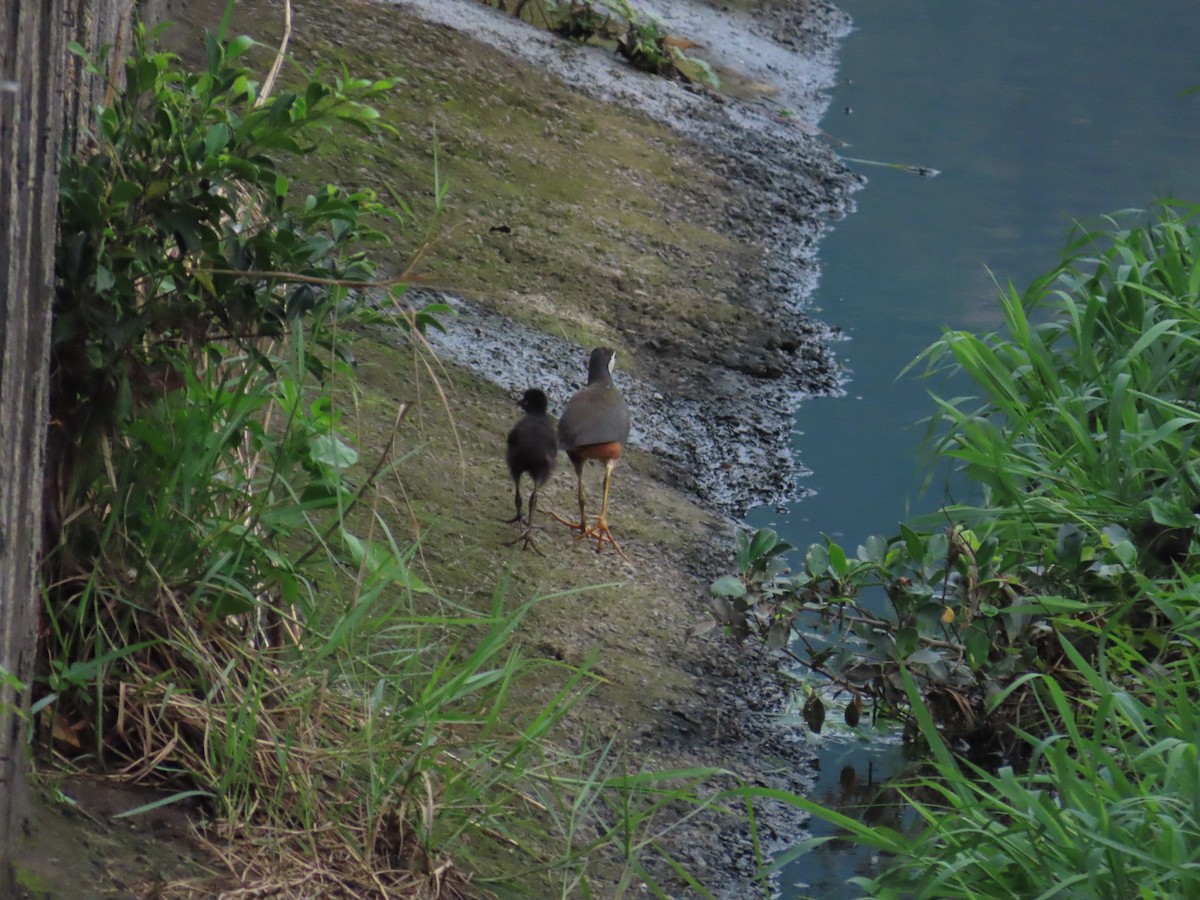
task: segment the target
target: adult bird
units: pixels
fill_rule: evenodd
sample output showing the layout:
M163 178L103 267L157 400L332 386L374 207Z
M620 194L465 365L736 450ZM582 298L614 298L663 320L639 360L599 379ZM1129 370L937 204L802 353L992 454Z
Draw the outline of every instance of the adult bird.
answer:
M578 525L555 516L560 521L578 531L578 539L596 538L598 552L605 542L610 543L623 559L627 558L611 534L606 517L612 470L621 456L630 432L630 416L628 407L612 378L616 354L612 348L600 347L593 350L589 359L587 385L569 400L558 422L558 445L566 452L576 471L580 521ZM601 511L594 524L589 526L583 484L583 467L588 460L597 460L605 466Z
M514 485L516 515L505 522L521 524L521 533L508 546L522 540L524 549L532 548L540 554L532 535L534 528L533 519L539 488L546 483L554 470L557 459L558 447L555 418L548 413L548 398L542 390L532 388L525 391L518 405L525 414L510 430L507 437L506 460ZM529 499L528 518L522 521L522 501L520 483L522 474L528 474L533 484Z

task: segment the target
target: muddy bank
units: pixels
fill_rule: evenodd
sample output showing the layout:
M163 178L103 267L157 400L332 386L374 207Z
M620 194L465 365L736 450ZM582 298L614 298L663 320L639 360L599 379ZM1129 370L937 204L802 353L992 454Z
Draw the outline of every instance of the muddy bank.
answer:
M705 332L705 341L691 343L687 358L676 348L654 355L655 365L648 376L638 377L622 371L617 378L632 411L632 443L664 464L663 479L721 513L737 515L756 503L780 502L794 494L794 477L801 465L787 451L786 441L791 427L791 403L802 396L781 378L757 379L733 367L753 365L752 348L724 348L719 342L719 327ZM453 361L515 395L534 384L546 390L558 409L580 385L581 349L576 343L513 321L446 292L415 290L409 296L416 303L446 303L458 311L447 333L432 332L428 339L442 359ZM663 347L668 340L656 335L649 342ZM719 362L713 353L724 353L727 362ZM623 352L618 354L618 366L626 362Z
M639 277L628 257L596 267L583 298L550 289L478 288L468 299L455 292L412 290L411 303L447 302L458 311L447 332L429 336L440 355L513 396L534 383L547 390L557 410L580 385L589 341L618 347L617 380L633 411L633 444L655 463L632 483L618 476L615 500L627 513L638 499L656 519L658 483L679 489L722 516L737 516L753 505L795 499L802 462L788 453L794 413L804 397L840 391L840 371L830 348L839 336L804 311L819 274L816 250L825 227L845 214L858 183L820 138L818 124L834 73L834 52L849 23L839 11L821 4L759 5L753 13L681 3L652 4L676 32L703 45L699 52L716 67L740 68L750 86L734 98L632 72L619 58L596 48L579 47L468 3L402 0L398 6L555 74L569 89L664 125L686 142L671 152L711 176L664 190L631 166L613 165L604 172L630 192L655 195L663 223L700 220L744 251L724 256L724 279L704 299L690 298L678 282ZM650 624L635 597L609 598L595 610L597 622L539 620L538 629L551 655L575 661L601 641L601 672L621 683L582 721L610 723L647 766L711 765L733 768L746 782L806 793L814 759L802 731L772 721L789 700L767 654L730 647L718 637L683 642L687 624L703 617L708 582L728 566L729 532L718 525L688 526L678 552L665 552L663 535L629 534L633 512L624 521L637 581L655 610ZM744 898L756 867L749 837L718 816L702 816L671 835L672 850L717 897ZM572 233L519 214L490 220L482 245L527 264L530 279L545 261L533 247L547 239L568 241ZM654 269L690 272L687 248L636 232L604 234ZM784 806L759 809L760 838L769 852L800 838L805 818ZM687 675L636 714L627 691L662 675L662 666ZM558 211L575 219L602 218L596 206L583 201ZM653 660L654 675L641 666L622 677L611 653L624 662ZM596 248L588 237L579 249Z
M357 75L396 79L398 89L379 105L388 130L365 142L332 136L305 159L295 190L333 180L349 188L368 187L414 211L377 255L388 272L402 271L420 249L422 282L408 300L450 299L459 309L437 346L443 368L427 365L391 327L364 329L355 341L360 393L350 417L365 459L389 445L397 402L416 404L396 442L405 462L379 486L395 534L417 546L421 576L448 602L487 609L499 584L509 608L537 599L517 635L526 654L592 667L598 681L555 740L579 752L613 737L614 753L629 770L722 766L748 782L805 793L813 760L802 733L775 720L788 697L768 655L732 646L716 634L687 638L689 626L707 617L708 583L730 567L731 513L790 496L799 464L786 456L794 406L806 395L839 389L828 330L802 313L817 276L815 250L824 227L843 213L855 183L816 134L835 48L846 19L827 5L756 3L741 13L662 3L696 41L731 52L724 64L747 67L738 98L634 73L605 51L573 45L506 19L476 2L438 0L392 5L349 0L339 4L295 1L292 51L299 66L344 66ZM549 528L538 538L544 557L507 547L513 493L503 462L504 437L517 415L513 396L533 382L548 388L556 410L583 382L587 350L599 343L619 349L617 381L634 410L635 446L616 470L608 519L631 562L577 543L565 529ZM718 897L752 896L753 845L740 816L712 811L696 818L654 822L658 840ZM279 8L269 0L244 0L235 6L232 28L272 46L279 40ZM785 807L758 809L759 838L767 851L802 837L804 817ZM178 11L187 28L173 38L184 56L199 54L198 29L220 21L225 0L197 0ZM566 464L542 493L542 509L573 510L575 478ZM428 247L423 226L435 208L430 180L435 160L449 188ZM737 35L702 35L708 20ZM559 686L547 666L546 693Z
M756 251L736 269L723 300L734 313L712 318L654 304L635 279L621 285L626 301L610 318L619 349L635 356L639 377L628 377L637 444L666 463L673 483L724 513L738 516L753 505L782 503L795 497L802 465L789 450L794 411L803 397L839 391L839 368L829 349L837 334L803 312L818 275L816 248L826 224L844 215L858 181L816 135L827 102L822 92L833 83L836 42L850 26L844 14L822 3L761 5L752 13L677 2L645 3L675 33L699 44L692 52L739 82L743 96L737 98L635 72L613 53L569 43L469 1L397 0L401 8L545 68L575 90L654 118L688 139L691 149L734 199L714 226L732 240ZM506 325L505 305L483 295L476 305L442 295L462 311L461 328L435 343L444 355L513 392L524 388L536 371L561 404L578 380L577 350L553 334ZM670 265L673 247L633 247ZM687 216L691 198L681 197L675 212ZM630 191L644 187L631 179Z

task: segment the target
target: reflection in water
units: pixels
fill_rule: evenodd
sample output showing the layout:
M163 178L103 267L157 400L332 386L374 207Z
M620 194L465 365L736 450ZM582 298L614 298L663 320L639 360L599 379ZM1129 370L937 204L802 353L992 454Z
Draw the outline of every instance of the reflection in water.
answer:
M827 738L821 743L817 781L811 798L827 807L869 823L899 830L914 825L912 811L903 806L898 792L887 783L901 772L906 763L902 752L893 739L869 743L844 738ZM879 860L874 852L836 838L784 868L781 879L785 896L793 898L818 898L832 900L857 896L855 891L844 886L846 879L859 875L869 877L877 870ZM830 835L833 831L815 820L809 825L814 835Z
M892 534L908 514L937 510L941 481L922 499L916 449L923 431L916 423L930 412L926 383L897 376L946 327L986 331L999 327L996 284L1011 281L1020 289L1054 265L1071 223L1168 197L1200 202L1200 166L1196 166L1195 141L1200 132L1200 94L1183 92L1200 82L1200 19L1193 0L1130 4L1127 0L839 0L858 28L841 48L841 83L822 129L847 145L845 156L937 168L941 174L931 179L877 166L859 168L871 181L856 197L859 209L821 243L822 277L815 314L850 337L836 349L851 374L845 397L810 401L800 409L793 447L812 475L801 487L817 491L785 511L761 508L747 516L750 527L769 525L801 549L826 534L854 549L870 534ZM895 749L823 742L819 799L841 797L844 769L849 794L880 783L900 766ZM785 897L855 897L839 884L870 867L868 853L836 849L811 853L791 866L783 879L811 885Z

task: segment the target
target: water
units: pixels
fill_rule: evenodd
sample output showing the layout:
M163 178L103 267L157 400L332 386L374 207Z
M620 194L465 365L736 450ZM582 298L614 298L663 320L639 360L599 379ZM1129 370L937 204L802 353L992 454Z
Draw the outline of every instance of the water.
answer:
M1200 16L1193 0L1133 3L1123 0L841 0L857 26L842 48L839 86L823 125L828 134L847 143L844 156L937 168L942 174L931 179L885 168L855 164L871 181L857 197L859 209L827 236L821 247L822 281L816 295L817 315L850 336L837 350L851 371L846 396L808 402L799 410L793 448L813 473L801 486L817 491L782 513L763 507L747 516L751 526L772 525L791 543L804 547L827 534L853 550L868 534L893 534L908 513L936 511L942 492L917 497L921 474L915 457L922 429L914 424L931 410L924 382L896 376L945 327L987 331L1000 326L994 279L1023 287L1054 264L1071 223L1168 197L1200 202L1200 96L1180 93L1200 82ZM788 896L854 896L837 885L864 864L864 855L826 853L797 861L785 874L784 882L809 882ZM825 791L841 780L839 756L850 749L875 756L877 777L896 764L894 753L838 744L821 757ZM865 781L862 759L851 762Z
M973 0L844 0L857 28L842 47L841 80L823 128L847 144L844 156L933 167L942 171L935 179L854 163L871 181L856 197L859 209L823 240L816 316L843 328L850 339L837 349L852 373L845 397L808 402L798 413L794 449L814 474L802 484L818 492L781 515L766 507L750 512L749 524L776 526L788 541L804 546L828 534L853 546L870 533L892 533L908 509L936 510L940 495L914 503L919 480L914 454L922 431L913 424L931 410L924 383L914 377L895 381L902 369L946 327L989 330L999 325L994 278L1023 286L1053 265L1071 222L1169 197L1200 201L1200 96L1180 93L1200 81L1200 16L1192 0L1131 4L1122 0Z

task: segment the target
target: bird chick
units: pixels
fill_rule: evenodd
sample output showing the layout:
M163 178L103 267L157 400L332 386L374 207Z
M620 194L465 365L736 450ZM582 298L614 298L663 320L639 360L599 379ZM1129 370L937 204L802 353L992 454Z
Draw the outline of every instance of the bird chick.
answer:
M548 413L548 397L541 389L532 388L525 391L518 405L525 414L510 430L507 437L506 460L514 485L515 516L505 522L519 524L520 532L516 539L505 544L510 546L521 540L523 549L531 548L541 554L533 539L534 524L533 520L539 488L547 482L553 472L557 460L558 442L555 418ZM522 518L523 506L520 483L523 474L528 474L533 485L529 498L528 517Z

